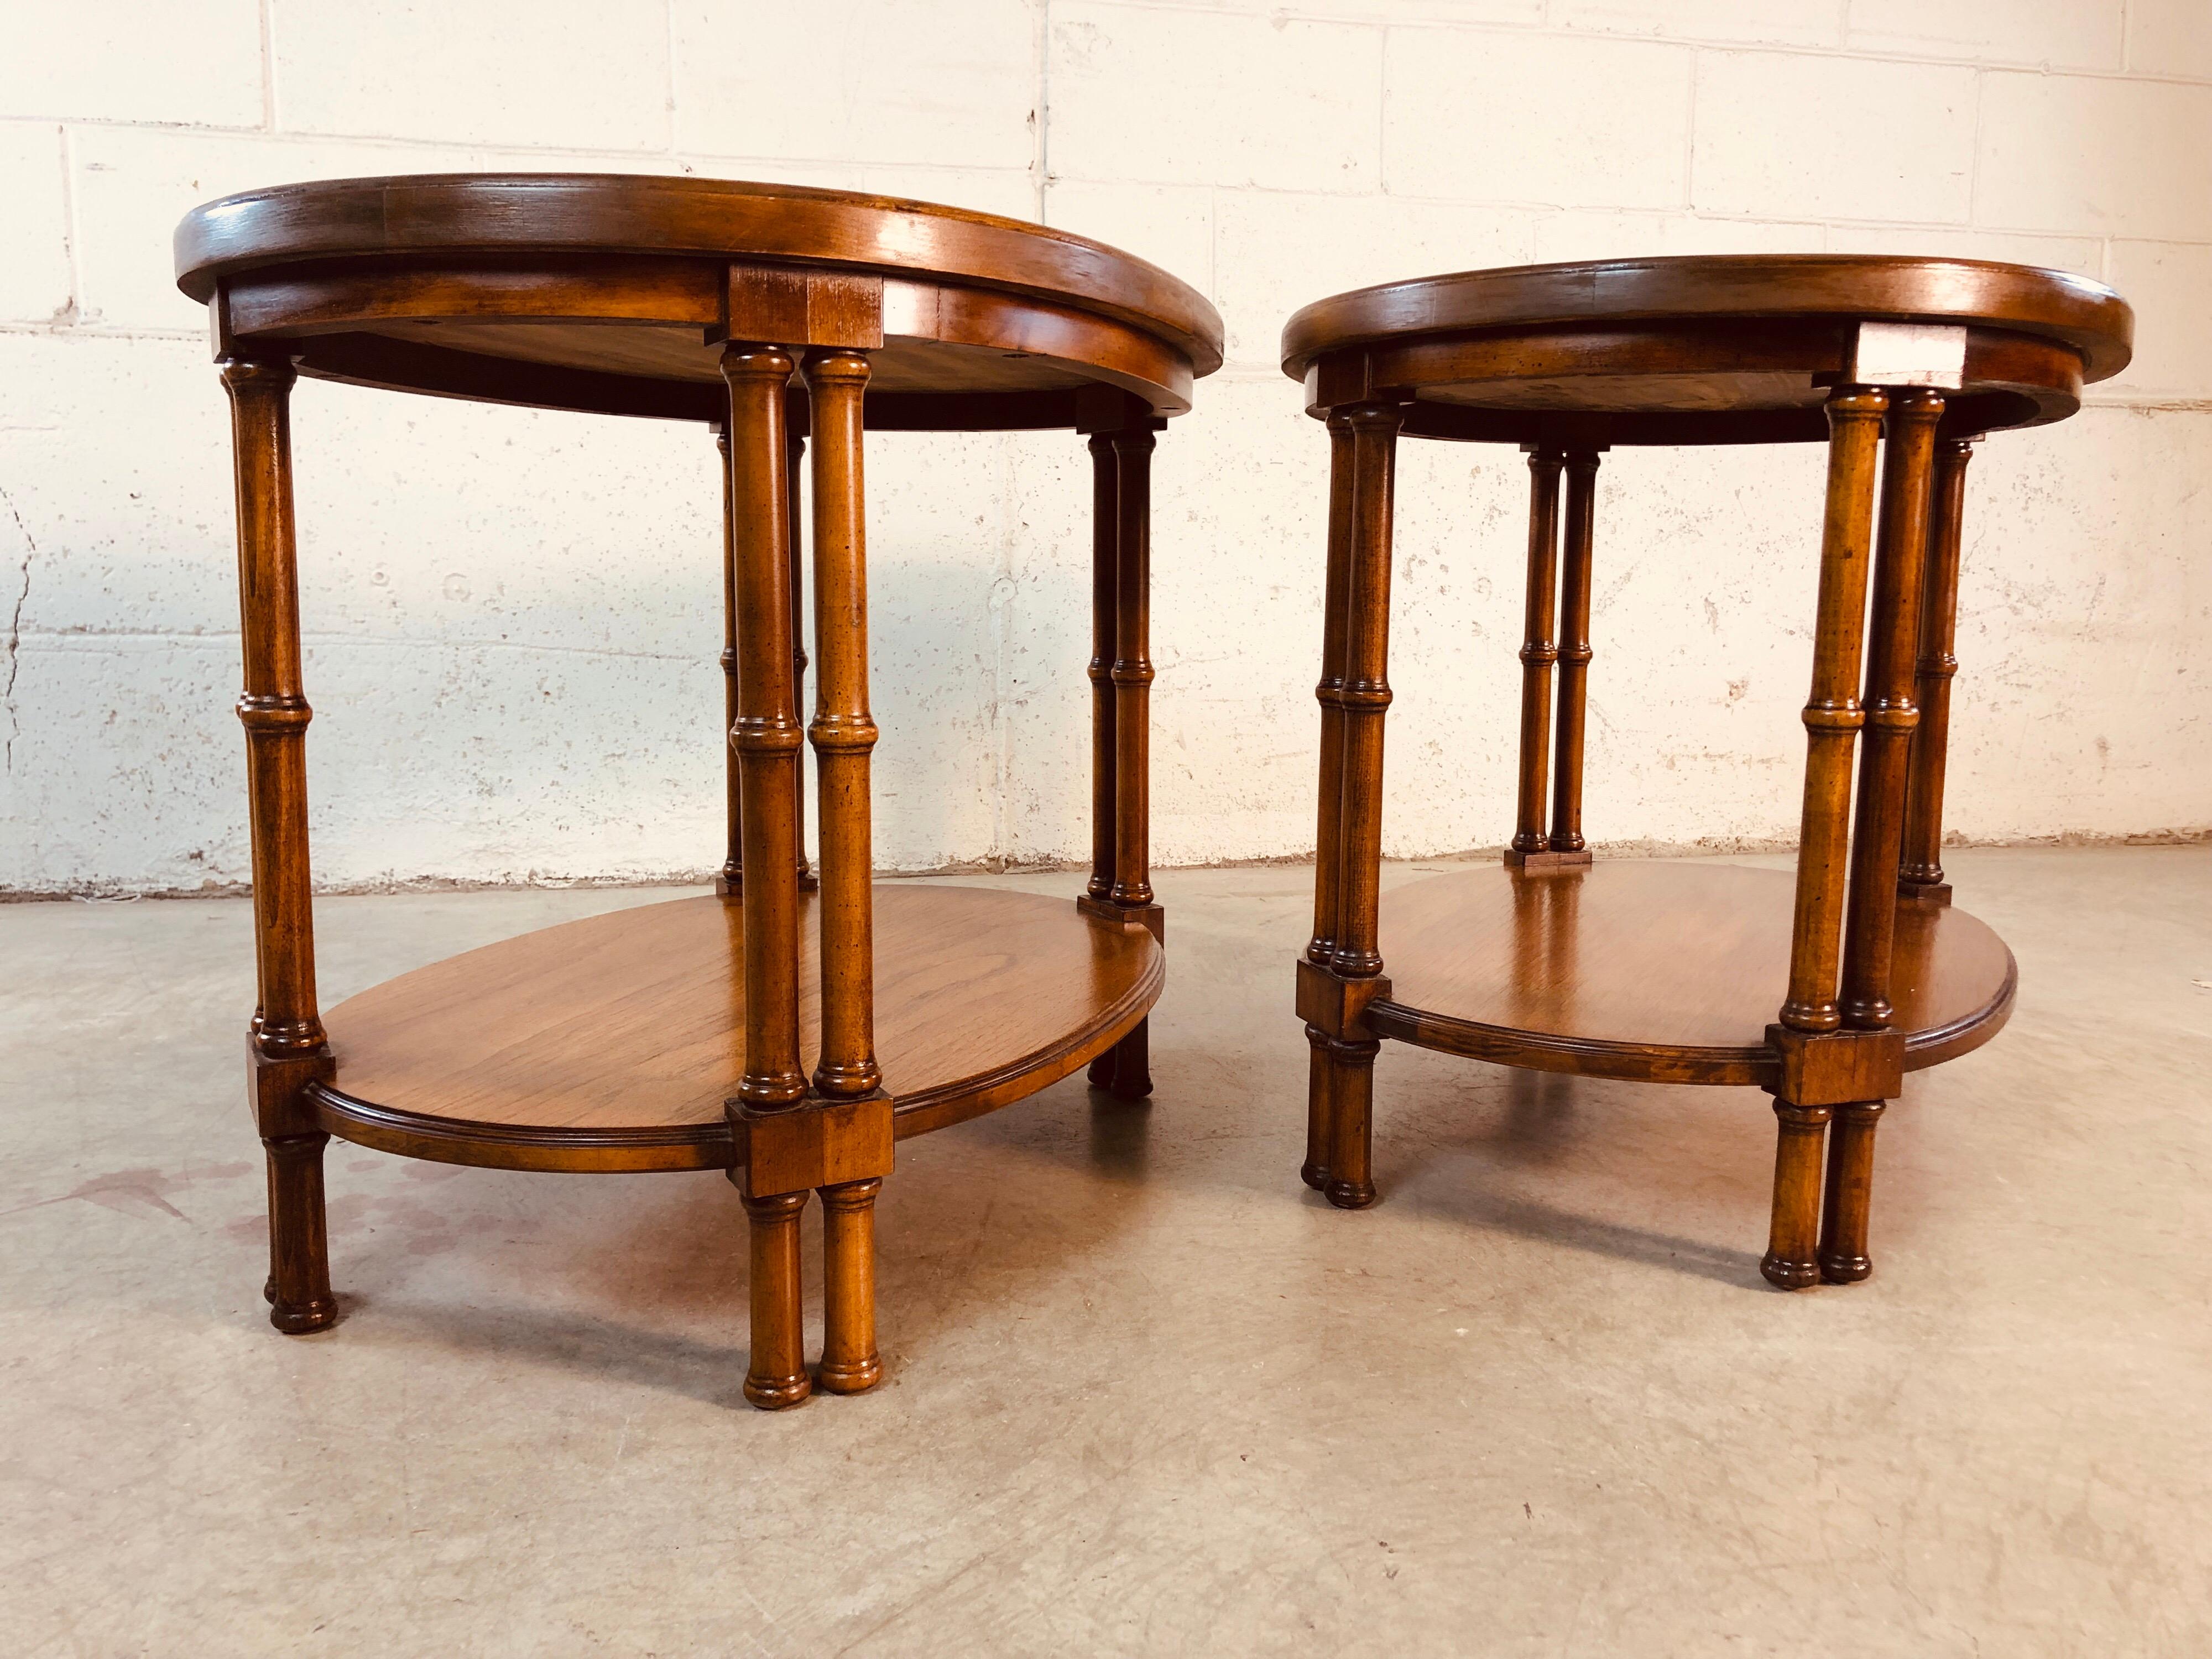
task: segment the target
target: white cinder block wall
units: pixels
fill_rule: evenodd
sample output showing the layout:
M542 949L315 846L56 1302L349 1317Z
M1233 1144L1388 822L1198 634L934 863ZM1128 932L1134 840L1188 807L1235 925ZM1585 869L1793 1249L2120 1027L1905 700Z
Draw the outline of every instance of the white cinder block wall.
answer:
M1975 464L1962 603L1951 825L1974 839L2141 836L2212 826L2212 6L2204 0L1332 0L1203 4L1069 0L84 0L12 16L0 69L0 588L6 651L0 886L22 891L196 889L246 878L226 422L199 314L171 286L169 232L202 199L283 179L472 168L657 170L861 187L1045 220L1150 256L1211 294L1228 320L1230 361L1158 455L1154 848L1163 865L1295 854L1310 848L1326 441L1273 365L1280 324L1297 303L1350 285L1469 265L1638 253L1829 249L1995 256L2103 276L2140 308L2139 364L2068 425L1992 441ZM702 429L483 408L302 383L295 410L318 874L325 884L665 877L703 871L720 857L719 544L712 443ZM1087 484L1079 438L884 436L872 448L879 853L902 869L1085 856ZM1601 474L1588 818L1601 842L1721 845L1786 842L1795 826L1821 457L1797 450L1615 454ZM1494 845L1510 832L1523 468L1501 450L1409 444L1402 461L1388 845L1408 855Z

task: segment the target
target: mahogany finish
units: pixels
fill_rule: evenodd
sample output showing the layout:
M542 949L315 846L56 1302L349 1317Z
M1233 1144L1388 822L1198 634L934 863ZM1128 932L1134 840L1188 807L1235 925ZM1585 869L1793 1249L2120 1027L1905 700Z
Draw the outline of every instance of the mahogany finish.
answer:
M577 175L459 175L342 181L248 192L196 210L177 230L179 285L208 305L234 416L259 996L250 1033L252 1098L270 1166L271 1322L295 1332L332 1322L320 1158L330 1134L413 1157L538 1170L723 1169L738 1187L751 1226L751 1350L744 1395L767 1408L799 1404L816 1386L802 1352L799 1223L811 1192L824 1208L823 1389L859 1393L878 1381L872 1210L899 1139L998 1109L1093 1061L1093 1080L1124 1099L1150 1092L1144 1020L1163 984L1162 921L1148 872L1149 461L1157 433L1220 361L1221 322L1196 292L1143 261L1056 229L894 198L713 180ZM727 836L713 898L649 906L527 936L403 975L342 1005L326 1041L314 988L288 395L297 374L434 395L711 422L722 453ZM1009 894L872 884L863 432L1043 428L1089 433L1097 467L1096 868L1075 907ZM801 472L811 438L816 702L803 727ZM807 868L800 747L816 752L822 869Z
M1370 1204L1371 1072L1379 1042L1389 1038L1511 1066L1653 1082L1756 1085L1773 1095L1778 1138L1766 1278L1785 1289L1865 1279L1875 1126L1906 1072L1970 1052L2002 1028L2015 995L2014 960L1993 932L1949 905L1939 857L1966 457L1981 433L2070 415L2085 385L2119 372L2131 352L2132 313L2108 288L2066 274L1972 261L1824 255L1629 260L1470 272L1383 285L1309 305L1285 329L1282 364L1330 430L1333 470L1320 701L1322 705L1315 933L1297 966L1297 1006L1311 1048L1304 1181L1344 1208ZM1814 618L1797 872L1651 863L1591 866L1582 821L1596 470L1608 445L1826 441L1830 450ZM1410 885L1376 912L1393 445L1400 434L1521 444L1531 471L1516 823L1503 867Z

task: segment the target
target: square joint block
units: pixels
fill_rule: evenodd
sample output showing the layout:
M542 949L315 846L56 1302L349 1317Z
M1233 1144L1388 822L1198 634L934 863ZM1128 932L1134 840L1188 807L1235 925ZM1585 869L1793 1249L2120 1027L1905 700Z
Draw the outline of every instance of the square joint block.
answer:
M1766 1027L1766 1037L1779 1062L1777 1078L1768 1089L1780 1099L1802 1106L1828 1106L1893 1098L1901 1090L1905 1036L1900 1031L1841 1031L1817 1034L1802 1032L1778 1024Z
M741 1188L747 1196L759 1198L890 1175L894 1158L893 1105L891 1097L880 1091L866 1098L847 1101L810 1099L799 1106L763 1113L732 1103L732 1111L744 1130L746 1159Z
M260 1053L248 1036L248 1103L260 1136L271 1139L318 1132L321 1127L315 1108L305 1092L309 1083L328 1080L334 1073L334 1058L327 1050L307 1055L270 1057Z
M1076 904L1079 913L1095 919L1123 926L1141 926L1151 933L1158 942L1164 944L1164 908L1157 903L1142 906L1120 905L1085 894L1077 897Z
M1593 863L1593 855L1589 850L1520 852L1509 848L1502 854L1504 866L1535 875L1553 871L1586 868Z
M1362 979L1346 979L1310 961L1300 960L1297 965L1296 1012L1304 1022L1340 1041L1370 1041L1374 1037L1364 1024L1364 1011L1371 1001L1389 997L1391 987L1389 978L1380 975Z
M817 346L871 350L879 349L884 341L883 281L878 276L733 264L729 266L722 322L708 331L708 343L736 341L799 348Z

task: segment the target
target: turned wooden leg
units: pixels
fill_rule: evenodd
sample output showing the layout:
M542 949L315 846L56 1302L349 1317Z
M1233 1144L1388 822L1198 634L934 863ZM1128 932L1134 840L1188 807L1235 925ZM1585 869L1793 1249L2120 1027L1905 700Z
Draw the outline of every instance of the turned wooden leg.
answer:
M1943 439L1937 443L1927 562L1923 580L1917 677L1921 719L1913 737L1909 772L1907 812L1899 878L1900 894L1948 903L1951 891L1940 860L1952 681L1958 667L1954 652L1966 471L1976 439Z
M1392 696L1387 678L1395 446L1403 412L1395 404L1361 404L1344 411L1352 430L1345 679L1331 696L1343 717L1342 817L1339 846L1337 937L1329 964L1340 978L1366 980L1382 973L1378 932L1384 721Z
M1797 862L1789 990L1778 1018L1785 1029L1809 1034L1832 1033L1840 1024L1837 986L1850 835L1849 816L1854 746L1864 720L1858 694L1877 445L1887 398L1874 387L1843 386L1832 394L1826 407L1831 433L1811 693L1802 714L1808 747Z
M882 1374L875 1328L873 1208L883 1182L879 1177L822 1188L825 1273L825 1336L818 1380L827 1392L843 1395L863 1393L875 1385Z
M1851 1284L1869 1278L1872 1265L1867 1253L1874 1148L1876 1127L1887 1103L1876 1101L1844 1104L1837 1108L1828 1150L1824 1214L1819 1252L1820 1276L1831 1284Z
M1333 487L1330 561L1342 632L1340 665L1325 628L1322 707L1338 711L1342 761L1333 787L1340 808L1330 874L1317 874L1317 893L1334 893L1333 916L1316 911L1334 936L1327 963L1301 963L1302 976L1322 971L1339 991L1369 994L1382 972L1378 929L1384 720L1392 698L1387 678L1395 448L1403 410L1395 404L1366 404L1332 411L1333 459L1344 480ZM1326 1170L1325 1197L1340 1208L1362 1208L1376 1201L1370 1160L1372 1071L1378 1046L1358 1021L1332 1012L1325 1041L1316 1048L1315 1111L1310 1105L1310 1134L1317 1115L1327 1129L1326 1154L1307 1161ZM1322 787L1325 811L1333 787L1326 776ZM1336 1008L1364 1006L1332 995ZM1338 422L1349 433L1348 443L1337 436Z
M244 688L236 708L246 738L258 1002L249 1029L249 1092L268 1162L270 1268L265 1286L276 1328L294 1334L325 1328L336 1318L329 1279L321 1158L325 1140L306 1091L331 1071L331 1058L318 1008L307 812L305 734L312 715L302 683L288 399L295 374L289 359L223 358L220 371L232 408Z
M1532 483L1526 580L1524 642L1519 655L1523 666L1516 831L1508 852L1522 856L1545 851L1548 842L1543 825L1553 667L1559 653L1553 635L1556 602L1559 483L1564 457L1549 447L1530 447L1528 461Z
M785 392L795 366L781 347L732 342L725 346L720 365L729 395L728 516L737 612L738 708L731 738L742 768L743 918L745 1020L744 1070L727 1109L748 1152L746 1165L734 1170L750 1222L752 1358L744 1391L755 1404L770 1408L798 1403L811 1390L801 1354L799 1220L813 1182L762 1176L767 1129L805 1107L809 1083L800 1064L798 1018L798 757L802 738L794 698Z
M801 1298L800 1221L809 1194L802 1191L761 1197L743 1196L750 1224L751 1352L743 1392L756 1407L774 1410L799 1404L810 1396L812 1384L804 1364Z
M1149 411L1131 409L1135 423L1094 434L1094 600L1092 678L1094 687L1094 866L1084 906L1087 913L1163 931L1163 918L1149 878L1149 688L1156 674L1149 656L1149 468L1155 443ZM1148 1021L1141 1023L1090 1065L1088 1081L1120 1099L1136 1101L1150 1095Z
M1595 486L1600 456L1593 451L1577 451L1567 456L1562 588L1562 629L1558 652L1558 702L1552 822L1546 848L1553 855L1583 854L1586 849L1582 828L1583 778L1586 724L1588 667L1593 654L1589 638Z
M1373 1205L1377 1195L1371 1169L1372 1085L1374 1064L1381 1045L1376 1041L1343 1042L1329 1039L1326 1044L1326 1062L1330 1074L1328 1085L1331 1112L1328 1180L1322 1190L1330 1205L1345 1209L1360 1209Z
M1351 584L1352 514L1354 471L1352 427L1345 411L1332 410L1326 422L1331 442L1331 485L1328 536L1321 675L1316 688L1321 720L1314 928L1305 952L1307 962L1328 966L1334 953L1340 918L1345 717L1341 697L1346 680Z
M1316 1190L1326 1192L1330 1180L1336 1117L1334 1097L1335 1074L1328 1050L1331 1040L1324 1030L1310 1024L1304 1028L1310 1048L1307 1147L1300 1174L1304 1184Z
M794 709L804 707L805 674L810 662L804 647L800 480L806 440L795 431L787 434L786 463L787 550L789 569L790 635L792 647L792 702ZM809 866L805 844L805 801L803 765L793 768L794 853L798 884L801 890L816 890L818 880Z
M730 495L729 434L726 424L716 428L717 446L721 460L724 611L725 639L720 658L724 685L723 750L726 780L726 858L713 883L718 895L727 896L742 895L742 763L733 744L738 704L738 601Z
M1850 904L1843 962L1841 1006L1843 1024L1854 1030L1882 1031L1892 1025L1891 977L1907 769L1919 714L1913 696L1929 523L1935 433L1945 405L1941 393L1917 388L1898 397L1888 416L1878 546L1869 612L1870 639L1865 675L1865 723L1850 867Z
M337 1309L329 1279L322 1160L328 1134L318 1133L264 1139L267 1172L270 1270L264 1293L270 1304L270 1324L285 1334L305 1334L325 1329L336 1322Z
M1769 1248L1759 1266L1765 1277L1781 1289L1802 1289L1818 1281L1821 1273L1816 1253L1821 1193L1823 1138L1832 1109L1826 1106L1803 1107L1778 1099L1774 1103L1778 1130Z

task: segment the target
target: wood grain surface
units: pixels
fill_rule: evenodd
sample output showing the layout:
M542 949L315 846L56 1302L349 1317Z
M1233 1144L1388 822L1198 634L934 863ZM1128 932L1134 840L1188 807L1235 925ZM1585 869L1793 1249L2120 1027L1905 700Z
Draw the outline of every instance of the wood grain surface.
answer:
M1383 900L1382 951L1393 989L1388 1000L1370 1004L1366 1019L1377 1034L1502 1063L1651 1081L1765 1084L1776 1071L1765 1034L1789 975L1794 881L1790 872L1717 864L1622 860L1538 875L1487 867L1405 885ZM1899 903L1892 984L1898 1025L1907 1031L1907 1067L1923 1066L1970 1050L1996 1034L2010 1009L2016 974L2009 951L1985 924L1955 908L1906 898Z
M743 908L737 900L700 897L641 906L532 933L400 975L328 1011L336 1076L318 1095L331 1132L413 1156L526 1169L723 1168L736 1156L723 1107L744 1071ZM1069 1073L1133 1029L1157 999L1164 975L1162 952L1148 930L1088 920L1060 900L973 889L893 883L874 888L876 1048L902 1137L994 1109ZM816 1064L819 998L815 896L801 897L799 1018L805 1066Z
M872 352L869 425L949 429L1077 425L1086 392L1133 393L1161 416L1188 410L1191 382L1221 365L1223 323L1202 295L1148 262L1060 229L910 200L822 189L650 175L456 174L337 180L246 191L195 209L175 232L178 285L211 307L220 349L285 349L307 376L489 401L685 419L718 418L720 342L732 337L781 346L850 345ZM824 310L820 294L780 314L774 296L801 279L843 290ZM842 326L865 318L866 337L847 337Z
M2069 273L1982 261L1877 256L1760 255L1639 259L1470 271L1401 282L1317 300L1291 319L1281 340L1284 372L1305 382L1310 414L1378 398L1404 401L1407 435L1563 447L1820 441L1828 435L1822 408L1829 389L1849 380L1860 323L1885 321L1966 328L1962 381L1949 398L1943 430L1950 438L2066 418L2080 407L2081 386L2119 373L2132 355L2133 312L2110 288Z

